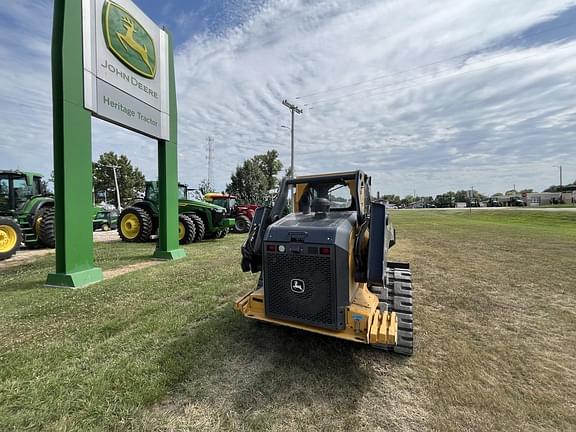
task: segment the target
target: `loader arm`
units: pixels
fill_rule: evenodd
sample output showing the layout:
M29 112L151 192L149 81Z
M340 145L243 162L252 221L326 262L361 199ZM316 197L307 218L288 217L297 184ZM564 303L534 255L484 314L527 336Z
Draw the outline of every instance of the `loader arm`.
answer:
M248 236L241 248L242 257L241 266L244 273L249 271L256 273L262 271L262 253L263 241L266 230L270 224L281 218L284 209L287 203L288 189L286 177L281 182L278 194L272 207L260 207L256 209Z

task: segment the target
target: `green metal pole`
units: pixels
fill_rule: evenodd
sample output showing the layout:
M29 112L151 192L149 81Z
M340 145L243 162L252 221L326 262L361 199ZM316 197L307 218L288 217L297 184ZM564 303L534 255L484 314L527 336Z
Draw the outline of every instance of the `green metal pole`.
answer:
M172 260L183 258L186 254L184 250L179 248L178 231L178 175L177 152L177 109L172 38L167 32L169 47L168 51L169 67L169 99L170 121L170 141L158 140L158 170L159 192L159 240L153 257L160 259Z
M62 287L80 287L103 280L103 275L101 269L94 267L93 256L92 221L92 176L91 133L91 113L84 109L82 27L81 1L77 0L55 0L52 42L53 121L56 234L56 272L48 275L46 285Z

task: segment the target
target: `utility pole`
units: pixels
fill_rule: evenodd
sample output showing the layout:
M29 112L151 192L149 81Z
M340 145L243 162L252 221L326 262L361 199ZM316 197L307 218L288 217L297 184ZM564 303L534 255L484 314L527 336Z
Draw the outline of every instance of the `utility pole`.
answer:
M121 168L119 166L107 165L96 163L97 164L104 167L109 168L111 168L113 171L115 185L117 202L118 211L121 212L122 210L120 195L119 187L118 182L116 169L117 169Z
M207 179L208 185L208 189L212 189L214 185L213 165L214 151L214 140L210 135L207 139L207 149L208 171L208 175Z
M115 184L117 203L119 213L120 212L122 211L121 201L119 187L118 182L116 169L120 167L117 166L106 166L113 169L114 178Z
M562 167L561 165L557 166L553 166L559 168L559 176L560 184L560 188L562 188L563 184Z
M294 113L302 114L303 110L296 106L290 103L286 99L281 102L285 106L291 111L291 163L290 168L291 174L291 178L295 178L294 165Z

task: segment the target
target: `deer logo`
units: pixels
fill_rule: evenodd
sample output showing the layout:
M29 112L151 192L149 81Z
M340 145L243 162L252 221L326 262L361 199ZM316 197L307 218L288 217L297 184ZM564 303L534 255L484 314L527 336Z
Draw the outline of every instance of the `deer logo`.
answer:
M122 34L118 32L116 33L121 42L127 51L129 46L133 50L138 53L144 62L152 72L153 69L149 62L148 55L147 47L143 45L138 43L134 38L134 33L138 31L135 29L133 20L129 17L125 16L122 19L124 23L124 28L126 29L126 33Z
M154 43L151 37L141 24L124 9L118 5L111 1L106 1L103 10L103 25L104 37L107 45L111 52L128 67L142 76L149 78L154 78L156 71L156 59Z

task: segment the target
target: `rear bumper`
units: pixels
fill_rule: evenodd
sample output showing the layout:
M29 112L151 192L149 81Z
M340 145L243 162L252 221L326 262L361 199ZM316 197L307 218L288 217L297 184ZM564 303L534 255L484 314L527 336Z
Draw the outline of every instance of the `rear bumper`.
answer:
M361 328L356 328L353 324L340 331L326 329L279 319L274 319L266 316L264 308L264 290L260 288L241 297L234 304L234 309L243 315L248 318L307 331L359 343L368 344L378 348L391 349L397 344L397 330L398 326L397 317L395 312L381 312L375 307L370 308L367 318L367 323ZM355 305L353 304L348 308L351 316L354 316Z

